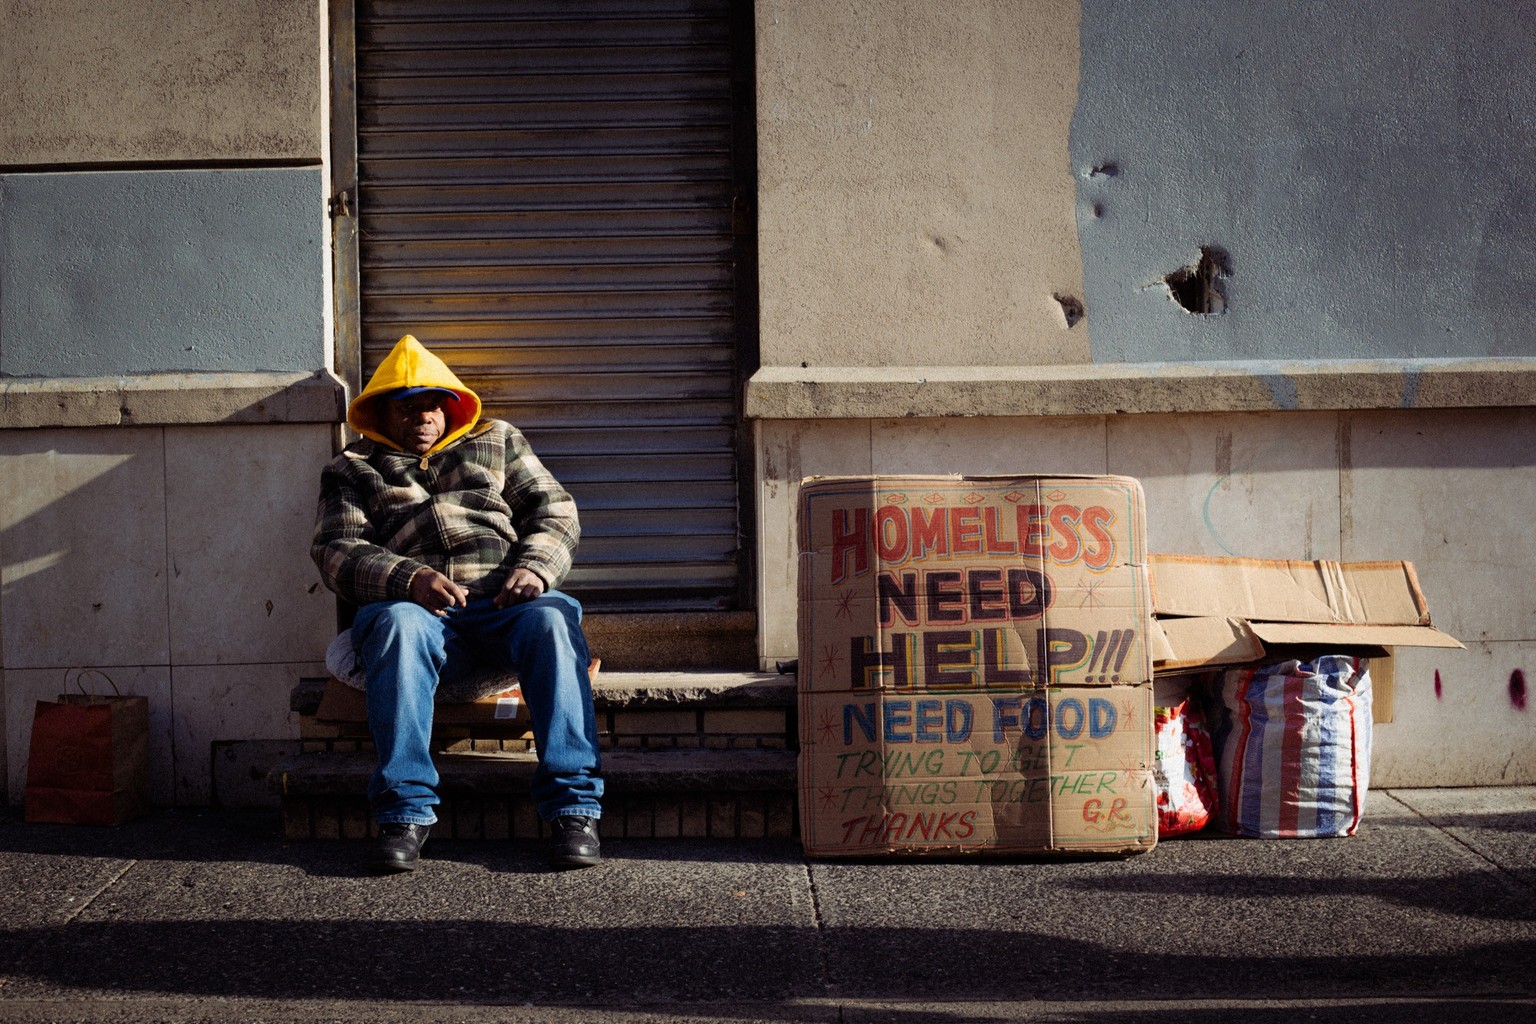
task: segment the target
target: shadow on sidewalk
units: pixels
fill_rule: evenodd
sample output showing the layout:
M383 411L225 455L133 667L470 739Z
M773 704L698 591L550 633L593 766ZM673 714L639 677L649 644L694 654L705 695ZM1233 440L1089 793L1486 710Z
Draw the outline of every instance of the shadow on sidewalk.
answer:
M275 921L237 919L185 921L76 921L65 927L0 929L0 948L12 994L24 995L34 987L53 992L279 999L500 1002L593 1000L596 1004L806 998L1111 1001L1145 998L1336 998L1394 995L1429 997L1526 994L1536 946L1527 940L1471 945L1448 952L1357 955L1267 956L1248 953L1150 954L1029 931L857 927L839 929L827 939L826 957L835 967L828 987L821 986L817 933L809 928L734 925L663 927L558 926L472 920L351 920Z
M1034 1000L1089 1003L1148 999L1380 999L1378 1017L1350 1004L1347 1020L1458 1019L1473 995L1479 1024L1500 1023L1509 997L1536 997L1536 898L1464 851L1393 821L1339 841L1182 841L1124 860L806 863L794 843L614 840L605 866L583 872L547 873L535 841L436 843L421 871L394 879L363 878L366 842L283 843L275 815L162 811L115 830L0 822L0 864L12 879L13 912L0 919L0 998L111 995L499 1004L539 1001L577 1006L825 1000ZM1142 1020L1216 1020L1214 1015L1153 1005ZM1426 998L1448 1015L1405 1013L1394 997ZM870 1021L961 1020L897 1010ZM1310 1009L1311 1019L1344 1021L1344 1009ZM1060 1019L1107 1020L1089 1011Z

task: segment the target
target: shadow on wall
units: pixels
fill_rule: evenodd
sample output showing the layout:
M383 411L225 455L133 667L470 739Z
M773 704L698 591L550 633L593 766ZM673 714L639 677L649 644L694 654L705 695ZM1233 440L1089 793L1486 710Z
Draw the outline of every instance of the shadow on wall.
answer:
M0 595L5 601L6 666L12 669L55 666L167 664L168 658L165 570L166 554L163 467L137 453L109 453L92 444L70 449L51 448L4 453L20 470L6 475L19 484L1 500L4 518L0 533Z
M334 629L334 604L307 555L321 468L332 453L327 425L263 424L245 426L117 427L100 430L51 429L0 433L0 456L8 485L0 500L0 558L7 668L268 664L320 660Z
M171 802L174 757L169 662L169 623L162 430L146 428L104 434L84 431L6 432L0 458L7 466L6 479L14 482L0 498L0 615L4 646L5 749L11 798L18 799L24 786L35 702L63 692L72 669L99 668L110 683L94 682L93 688L150 698L150 754L156 802Z
M151 762L156 803L189 798L206 788L210 755L204 741L286 735L287 694L280 681L296 663L318 663L334 630L335 604L306 556L319 470L331 447L326 427L297 424L252 426L116 427L99 430L45 429L0 432L0 468L8 485L0 495L0 625L3 629L8 792L20 793L34 700L58 694L67 669L100 668L125 692L151 698ZM197 746L176 758L176 743Z

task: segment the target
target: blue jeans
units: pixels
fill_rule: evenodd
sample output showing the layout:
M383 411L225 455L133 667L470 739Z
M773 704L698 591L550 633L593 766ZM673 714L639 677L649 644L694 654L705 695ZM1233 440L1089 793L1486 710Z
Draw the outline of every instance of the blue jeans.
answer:
M440 617L409 601L386 601L365 605L357 612L352 628L354 646L365 668L367 717L378 755L378 765L367 792L377 822L435 823L439 776L429 752L435 694L440 680L452 680L486 665L517 672L531 717L539 762L531 794L544 821L568 814L600 817L603 787L594 710L587 667L590 660L578 601L558 591L551 591L536 599L498 610L490 597L473 601Z

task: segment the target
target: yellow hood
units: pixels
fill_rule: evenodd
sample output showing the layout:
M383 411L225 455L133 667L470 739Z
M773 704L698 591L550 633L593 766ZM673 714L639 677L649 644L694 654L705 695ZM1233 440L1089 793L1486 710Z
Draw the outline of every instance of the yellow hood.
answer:
M443 405L446 421L444 435L427 454L437 452L472 429L480 417L482 406L478 395L464 385L442 360L427 349L411 334L401 338L380 365L364 389L348 408L348 422L353 429L364 436L393 448L400 449L383 431L378 412L378 402L391 392L406 387L437 387L451 390L460 396L459 402L445 401Z

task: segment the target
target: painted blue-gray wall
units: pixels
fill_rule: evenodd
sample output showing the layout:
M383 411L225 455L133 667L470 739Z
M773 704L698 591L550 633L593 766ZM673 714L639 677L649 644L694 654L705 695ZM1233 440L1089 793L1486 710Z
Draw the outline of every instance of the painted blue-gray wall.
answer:
M323 288L326 253L322 172L315 168L14 174L0 176L0 373L18 376L93 376L178 371L314 370L325 366Z
M1094 361L1125 361L1536 356L1536 74L1536 6L1528 2L1409 0L1271 0L1253 4L1192 0L1175 4L1082 0L1080 94L1069 145L1079 187L1078 218ZM1224 315L1194 316L1170 301L1162 277L1196 260L1203 245L1229 253L1228 308Z

